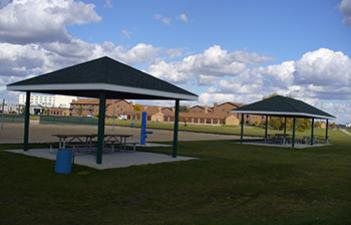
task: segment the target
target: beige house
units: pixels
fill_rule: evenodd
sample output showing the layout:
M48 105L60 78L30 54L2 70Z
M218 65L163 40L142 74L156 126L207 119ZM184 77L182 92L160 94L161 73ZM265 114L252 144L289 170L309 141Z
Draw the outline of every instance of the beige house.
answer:
M240 120L236 114L232 114L225 118L225 125L236 126L240 125Z

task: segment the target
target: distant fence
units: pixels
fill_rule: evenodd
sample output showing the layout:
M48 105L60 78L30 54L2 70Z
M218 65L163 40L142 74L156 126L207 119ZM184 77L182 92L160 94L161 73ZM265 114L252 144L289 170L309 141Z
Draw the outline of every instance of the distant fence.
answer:
M1 115L0 113L0 121L1 121L3 117L3 122L6 123L20 123L24 122L24 117L23 115L11 114L7 114Z
M42 124L70 124L89 125L96 125L98 124L98 120L97 118L85 117L59 116L40 116L39 123Z

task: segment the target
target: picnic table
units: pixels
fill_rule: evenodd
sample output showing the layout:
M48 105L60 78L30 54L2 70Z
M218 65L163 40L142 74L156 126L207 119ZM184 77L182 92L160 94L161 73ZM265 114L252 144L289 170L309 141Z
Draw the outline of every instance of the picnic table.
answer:
M285 135L283 134L278 133L273 135L268 135L266 140L265 138L265 142L267 143L276 144L285 144L290 142L290 135L286 134Z
M67 146L80 147L87 147L92 148L95 143L97 138L97 134L56 134L52 136L54 136L58 138L59 149L63 149L67 147ZM132 137L134 135L126 134L105 134L104 137L104 141L105 145L111 145L113 149L115 145L119 145L123 150L126 150L127 146L127 139Z

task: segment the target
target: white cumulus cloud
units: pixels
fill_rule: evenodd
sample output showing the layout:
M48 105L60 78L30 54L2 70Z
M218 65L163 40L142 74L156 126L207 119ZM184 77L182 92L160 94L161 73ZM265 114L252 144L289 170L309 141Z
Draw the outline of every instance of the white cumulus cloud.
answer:
M81 24L98 21L102 18L94 11L94 5L85 3L80 1L68 0L14 0L0 9L0 41L12 43L28 43L39 42L62 41L70 41L70 36L66 28L67 25L77 24Z
M161 14L155 14L154 17L155 20L159 21L164 24L166 25L170 25L172 21L172 18L167 16L165 16Z
M189 22L189 20L187 14L183 13L179 15L178 15L177 19L182 22L185 23Z
M218 45L214 45L200 53L187 56L180 60L171 62L167 62L162 60L150 65L149 70L150 73L155 75L160 78L179 83L183 83L196 78L200 77L200 81L203 85L204 77L214 77L235 76L240 74L246 69L246 65L265 61L271 58L263 56L253 53L242 51L237 51L229 52Z
M126 29L123 29L121 32L124 37L129 39L130 38L132 37L132 32Z
M344 16L344 23L350 25L351 25L351 0L342 0L339 5L339 8L342 13Z

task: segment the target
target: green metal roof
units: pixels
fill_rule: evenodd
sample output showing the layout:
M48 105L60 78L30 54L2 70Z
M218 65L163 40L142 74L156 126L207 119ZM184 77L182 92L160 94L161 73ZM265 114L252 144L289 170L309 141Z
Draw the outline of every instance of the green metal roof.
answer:
M35 77L17 82L7 85L7 90L22 91L29 91L53 94L60 94L90 97L98 97L100 92L105 92L108 98L145 99L169 99L192 100L197 100L198 96L188 91L141 71L122 63L108 57L103 57L55 71Z
M260 101L237 108L232 112L248 114L279 116L288 116L305 117L314 118L331 119L336 118L330 114L308 104L302 101L298 100L288 97L281 96L277 95L279 96L274 96Z

